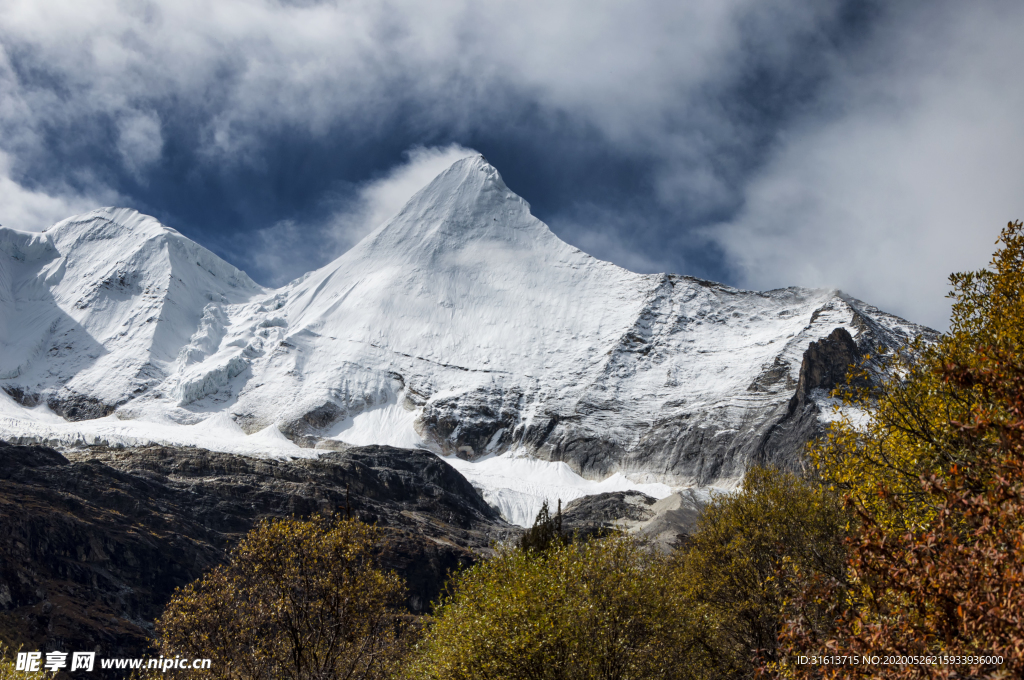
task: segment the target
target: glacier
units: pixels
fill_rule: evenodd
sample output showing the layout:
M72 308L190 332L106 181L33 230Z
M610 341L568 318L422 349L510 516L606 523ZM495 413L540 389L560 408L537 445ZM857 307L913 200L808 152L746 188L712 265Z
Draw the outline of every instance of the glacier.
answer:
M481 155L456 162L415 195L403 209L332 263L276 290L260 286L239 270L159 221L129 209L104 208L60 222L40 234L0 229L0 439L64 446L171 444L248 455L305 457L352 445L380 444L431 450L455 466L513 523L527 524L542 504L603 491L637 489L659 498L687 487L732 488L751 463L798 464L802 444L825 419L828 396L816 358L894 348L930 331L837 291L793 288L750 292L686 276L636 273L597 259L558 239Z

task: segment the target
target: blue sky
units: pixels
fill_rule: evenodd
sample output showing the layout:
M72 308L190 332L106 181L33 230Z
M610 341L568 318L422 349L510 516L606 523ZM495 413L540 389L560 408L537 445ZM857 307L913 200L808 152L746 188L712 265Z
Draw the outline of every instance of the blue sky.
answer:
M1000 226L1024 215L1024 79L1019 76L1024 7L1020 2L928 3L756 0L497 2L185 0L7 0L0 7L0 224L37 231L62 218L102 205L125 205L152 214L269 284L277 285L337 257L448 163L472 151L482 152L564 241L636 271L685 273L758 289L789 285L837 287L891 312L944 329L946 275L986 264Z

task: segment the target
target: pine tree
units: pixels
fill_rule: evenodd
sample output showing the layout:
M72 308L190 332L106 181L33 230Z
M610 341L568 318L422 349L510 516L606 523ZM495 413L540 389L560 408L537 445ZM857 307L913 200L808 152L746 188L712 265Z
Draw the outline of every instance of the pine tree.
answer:
M519 547L526 552L542 553L548 550L553 546L564 545L570 540L563 531L562 524L562 518L561 499L559 499L556 514L553 518L550 513L548 502L545 500L535 519L534 525L522 535L519 541Z

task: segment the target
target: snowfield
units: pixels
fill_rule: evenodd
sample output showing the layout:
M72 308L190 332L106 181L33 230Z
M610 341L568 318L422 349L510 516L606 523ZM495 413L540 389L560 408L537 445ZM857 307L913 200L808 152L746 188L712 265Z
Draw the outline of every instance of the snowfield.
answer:
M278 289L268 289L181 234L133 210L107 208L64 220L40 234L0 230L0 438L65 446L169 444L260 456L312 456L331 446L376 444L430 449L459 469L512 522L528 525L545 499L551 504L602 491L637 489L661 499L679 487L735 485L793 396L806 348L838 328L894 347L924 330L836 291L793 288L764 292L744 291L683 276L637 274L592 257L556 238L481 156L458 161L412 198L404 209L331 264Z

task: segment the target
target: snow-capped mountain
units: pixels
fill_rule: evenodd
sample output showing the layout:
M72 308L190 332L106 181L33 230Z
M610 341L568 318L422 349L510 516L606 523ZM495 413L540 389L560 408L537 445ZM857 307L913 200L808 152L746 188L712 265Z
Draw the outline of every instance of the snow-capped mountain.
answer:
M163 382L174 371L184 347L198 345L207 314L223 306L247 301L263 291L248 276L188 239L154 219L126 209L104 209L62 221L40 235L0 228L0 340L0 379L6 391L30 405L42 398L58 413L73 421L102 416Z
M608 484L705 485L734 483L750 461L793 458L818 417L822 367L808 366L807 353L848 355L879 344L893 346L927 330L834 291L793 288L754 293L684 276L636 274L594 258L559 240L481 156L458 161L413 197L402 211L332 263L278 290L265 289L213 254L151 218L126 209L102 209L61 222L39 235L0 229L0 387L0 437L65 442L190 442L225 451L283 453L371 443L425 447L469 461L496 458L541 478L557 468L536 472L537 460L560 462L556 473ZM510 463L512 453L529 459Z

